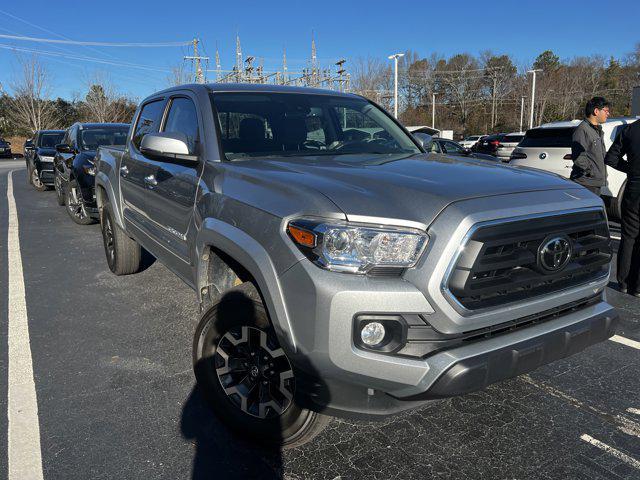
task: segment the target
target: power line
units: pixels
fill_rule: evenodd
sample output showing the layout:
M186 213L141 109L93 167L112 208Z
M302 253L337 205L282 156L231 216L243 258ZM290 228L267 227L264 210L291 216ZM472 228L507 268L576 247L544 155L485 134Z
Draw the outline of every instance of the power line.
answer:
M14 40L36 42L43 43L64 44L69 45L88 46L117 47L155 48L164 47L179 47L191 45L191 41L185 42L173 42L151 43L146 42L140 43L126 43L104 42L88 41L62 40L16 35L10 35L0 34L0 38Z

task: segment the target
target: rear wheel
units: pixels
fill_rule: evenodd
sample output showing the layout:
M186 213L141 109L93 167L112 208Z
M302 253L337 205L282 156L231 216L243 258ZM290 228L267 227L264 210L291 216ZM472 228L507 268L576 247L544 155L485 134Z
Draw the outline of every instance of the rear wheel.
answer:
M65 203L67 212L74 222L81 225L87 225L95 222L94 221L87 212L79 187L75 179L71 179L67 184L65 194Z
M292 448L309 442L325 428L331 418L303 408L297 405L295 398L296 381L293 368L279 344L259 296L251 283L247 282L225 293L218 303L214 304L202 317L195 334L193 352L194 367L199 387L221 420L234 431L251 440L272 447Z
M139 244L134 240L128 237L120 227L116 224L114 219L111 204L105 203L102 208L100 218L104 247L108 265L111 271L117 275L124 275L136 273L142 268L142 250Z
M46 190L47 186L41 181L40 176L36 168L32 168L30 172L30 182L37 191L41 192Z
M65 200L64 191L61 178L57 171L58 170L54 170L54 187L56 194L56 200L58 205L61 206L65 205Z

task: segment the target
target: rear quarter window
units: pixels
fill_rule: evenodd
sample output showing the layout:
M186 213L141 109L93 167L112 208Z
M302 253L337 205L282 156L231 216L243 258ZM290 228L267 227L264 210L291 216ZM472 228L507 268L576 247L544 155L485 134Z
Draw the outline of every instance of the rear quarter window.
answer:
M548 148L550 147L567 148L571 147L573 133L576 127L565 127L561 128L539 128L530 130L525 134L524 139L520 142L519 147L541 147Z

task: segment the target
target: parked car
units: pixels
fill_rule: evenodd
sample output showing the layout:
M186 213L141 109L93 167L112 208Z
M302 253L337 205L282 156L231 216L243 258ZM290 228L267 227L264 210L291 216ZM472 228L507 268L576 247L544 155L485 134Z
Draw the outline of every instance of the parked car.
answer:
M507 134L503 133L486 136L477 142L472 148L474 152L486 154L496 157L498 152L498 147L503 140Z
M488 135L472 135L464 138L460 143L464 148L471 148L479 141L486 137Z
M613 335L618 316L604 297L612 253L606 216L600 199L578 185L546 173L472 159L426 154L416 140L389 114L361 96L319 89L223 83L207 85L184 85L153 94L140 103L124 147L101 147L96 157L96 193L107 263L117 275L139 272L143 247L195 290L202 314L194 336L193 361L199 388L224 423L256 441L289 447L309 441L328 422L326 415L390 415L433 399L468 393L574 353ZM345 130L376 127L387 134L376 139L348 140Z
M531 167L551 172L569 178L573 165L571 154L572 135L580 120L549 123L527 131L524 138L511 154L509 162L510 165ZM611 218L621 219L622 198L626 182L626 174L607 167L607 184L602 190L601 194ZM640 117L619 117L617 118L609 118L603 125L605 147L608 149L611 145L619 128L635 121Z
M24 152L27 171L27 178L29 183L38 191L43 191L52 186L54 182L53 170L53 162L56 152L56 145L61 143L64 134L64 130L42 130L36 132L33 139L25 141Z
M124 145L129 128L129 124L109 123L76 123L67 129L61 142L56 147L56 153L54 159L54 183L58 204L66 206L66 210L73 221L79 224L91 224L98 218L98 212L95 201L95 169L94 160L98 146L111 145Z
M7 141L2 138L0 138L0 158L13 158L13 155L10 147L11 143Z
M493 161L497 161L495 157L490 155L473 152L471 149L463 147L462 145L454 141L431 136L417 132L417 133L412 134L422 142L422 146L427 152L447 154Z
M509 160L511 154L517 145L521 142L524 137L524 132L519 132L515 133L510 133L506 135L500 140L496 150L496 155L500 160L507 161Z

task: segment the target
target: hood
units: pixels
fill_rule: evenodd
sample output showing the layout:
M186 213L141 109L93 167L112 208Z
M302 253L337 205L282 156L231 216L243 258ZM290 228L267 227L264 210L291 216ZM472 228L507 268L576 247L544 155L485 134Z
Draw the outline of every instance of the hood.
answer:
M407 220L428 224L448 205L457 201L480 197L531 191L563 189L580 187L559 177L542 172L513 168L496 162L434 154L420 154L408 156L352 155L252 159L234 161L244 176L254 177L251 184L272 184L271 188L290 189L293 184L309 193L314 190L329 198L347 217L364 216L392 218Z
M43 147L38 147L36 150L37 155L42 156L48 156L52 157L55 156L56 152L55 148Z

